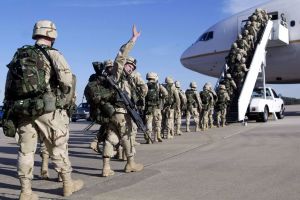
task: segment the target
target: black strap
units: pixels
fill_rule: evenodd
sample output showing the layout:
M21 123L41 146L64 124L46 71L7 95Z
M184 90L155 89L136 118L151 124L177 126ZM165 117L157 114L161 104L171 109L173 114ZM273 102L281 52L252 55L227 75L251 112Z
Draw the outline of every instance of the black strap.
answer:
M35 44L35 47L42 52L42 53L46 58L49 62L50 64L51 69L53 70L56 75L56 70L55 70L52 58L51 58L47 52L41 45ZM50 76L50 81L51 79L54 81L54 85L55 83L58 84L57 77Z
M40 50L50 63L52 69L54 70L54 66L53 62L51 58L44 48L41 46L37 44L35 44L35 47Z

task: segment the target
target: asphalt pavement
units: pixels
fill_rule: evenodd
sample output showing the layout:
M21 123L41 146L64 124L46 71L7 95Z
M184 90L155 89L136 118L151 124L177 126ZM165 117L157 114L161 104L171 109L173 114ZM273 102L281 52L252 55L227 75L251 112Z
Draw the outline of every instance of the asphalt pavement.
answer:
M90 122L79 121L70 125L70 136L69 153L73 169L73 179L80 178L86 183L84 189L67 198L62 197L62 183L56 182L57 174L50 163L50 180L46 181L39 178L41 159L37 149L34 173L33 190L38 193L41 199L85 199L114 200L118 199L127 200L163 200L167 199L178 200L259 200L300 200L300 194L300 106L287 106L286 117L282 120L275 120L271 119L266 123L258 123L251 121L245 126L239 122L223 128L214 128L204 132L197 132L185 133L172 139L150 145L145 144L142 134L138 134L137 140L142 144L137 147L136 161L144 164L145 168L142 172L132 173L124 173L125 161L111 160L112 169L116 172L114 176L105 178L101 176L102 161L101 156L92 151L89 147L89 143L98 127L94 126L89 132L82 131ZM18 147L14 139L5 137L1 129L0 136L0 200L17 199L20 191L19 182L17 178L17 157Z

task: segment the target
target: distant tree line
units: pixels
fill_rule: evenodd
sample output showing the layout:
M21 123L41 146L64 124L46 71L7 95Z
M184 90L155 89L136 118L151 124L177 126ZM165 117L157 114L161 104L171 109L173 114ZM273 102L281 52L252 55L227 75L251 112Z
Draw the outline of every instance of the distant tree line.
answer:
M300 99L288 97L282 97L283 101L284 99L285 105L289 105L300 104Z

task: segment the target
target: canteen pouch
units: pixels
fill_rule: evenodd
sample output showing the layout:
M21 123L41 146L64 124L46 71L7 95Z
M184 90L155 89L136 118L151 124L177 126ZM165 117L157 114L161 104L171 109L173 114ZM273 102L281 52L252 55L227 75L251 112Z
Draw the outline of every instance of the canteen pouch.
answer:
M56 110L56 96L51 92L46 92L43 96L44 112L47 113L52 112Z

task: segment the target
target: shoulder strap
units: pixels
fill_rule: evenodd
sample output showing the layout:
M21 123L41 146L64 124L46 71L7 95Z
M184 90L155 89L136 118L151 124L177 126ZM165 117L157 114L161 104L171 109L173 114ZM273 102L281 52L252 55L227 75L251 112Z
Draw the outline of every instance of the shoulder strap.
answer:
M46 51L43 47L37 44L35 44L35 47L40 50L50 63L52 69L54 69L54 65L52 60L48 53Z
M56 75L56 71L54 67L53 61L45 49L41 46L37 44L35 44L35 47L42 52L42 53L46 58L49 62L50 64L51 69L55 72ZM57 82L57 78L55 77L56 78L52 79L56 84ZM55 48L54 50L56 50Z

